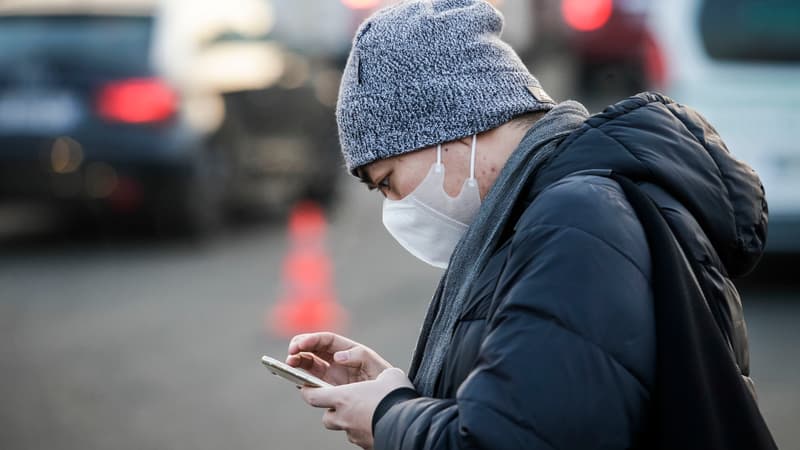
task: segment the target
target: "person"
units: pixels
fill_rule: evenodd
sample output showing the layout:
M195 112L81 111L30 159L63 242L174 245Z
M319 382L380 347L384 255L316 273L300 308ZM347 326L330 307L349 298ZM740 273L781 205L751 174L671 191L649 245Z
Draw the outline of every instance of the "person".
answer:
M750 272L760 258L766 238L767 210L764 191L755 172L731 155L711 125L695 111L657 93L642 93L622 101L593 116L577 101L554 102L509 46L500 39L504 19L494 7L482 0L413 0L379 10L359 27L342 79L337 108L341 147L349 172L384 195L383 224L402 246L426 263L446 269L431 302L407 376L367 346L329 332L302 334L291 339L286 361L330 382L334 387L301 389L303 398L311 406L324 409L323 425L330 430L344 430L351 442L365 449L480 449L637 449L651 426L652 399L658 376L654 276L676 268L656 268L644 225L614 173L632 180L656 204L692 265L699 286L735 364L735 378L751 389L746 331L740 299L731 279Z

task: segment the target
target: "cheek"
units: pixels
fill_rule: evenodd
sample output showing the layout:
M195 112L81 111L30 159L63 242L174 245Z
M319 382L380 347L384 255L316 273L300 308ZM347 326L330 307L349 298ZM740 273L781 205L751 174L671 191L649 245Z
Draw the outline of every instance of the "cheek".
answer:
M446 170L444 188L446 193L452 197L459 195L463 187L464 183L469 176L469 169L470 151L463 146L452 146L443 159Z
M421 180L416 180L415 173L401 173L395 172L391 181L392 187L389 197L393 199L402 199L414 190Z
M400 169L395 169L391 179L392 187L390 198L397 199L403 198L415 190L419 185L427 174L429 169L420 167L416 168L408 167Z
M390 184L392 191L388 193L388 197L395 200L400 199L405 197L416 189L429 172L436 159L435 149L425 149L398 157L392 168Z

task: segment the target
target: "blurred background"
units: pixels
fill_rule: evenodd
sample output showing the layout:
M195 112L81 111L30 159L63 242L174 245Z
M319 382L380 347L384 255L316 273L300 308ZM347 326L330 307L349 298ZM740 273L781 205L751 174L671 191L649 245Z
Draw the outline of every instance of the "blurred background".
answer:
M371 346L399 367L407 368L424 312L440 273L409 256L381 227L380 198L346 176L337 143L334 109L340 77L354 31L362 20L388 0L0 0L0 449L255 449L348 448L344 434L323 431L320 412L307 407L288 383L275 379L259 364L260 355L284 356L289 335L303 330L335 329ZM594 113L614 101L643 90L658 90L699 110L715 125L733 153L751 164L762 176L770 206L768 254L755 274L736 282L742 293L751 342L751 369L762 409L781 449L800 449L800 326L800 282L796 276L800 251L800 145L793 132L800 123L800 4L793 0L495 0L507 17L504 35L556 100L579 99Z

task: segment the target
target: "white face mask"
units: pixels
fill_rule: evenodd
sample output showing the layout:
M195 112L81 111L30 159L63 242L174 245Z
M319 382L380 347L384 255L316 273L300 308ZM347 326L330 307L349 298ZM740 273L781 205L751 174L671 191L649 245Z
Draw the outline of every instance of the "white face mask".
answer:
M383 223L392 236L409 252L426 263L441 268L446 268L456 245L476 216L481 203L478 184L475 178L476 136L473 134L469 177L464 183L458 197L451 197L444 191L445 168L441 161L441 145L437 145L437 161L432 166L427 175L416 189L401 200L385 199L383 205Z

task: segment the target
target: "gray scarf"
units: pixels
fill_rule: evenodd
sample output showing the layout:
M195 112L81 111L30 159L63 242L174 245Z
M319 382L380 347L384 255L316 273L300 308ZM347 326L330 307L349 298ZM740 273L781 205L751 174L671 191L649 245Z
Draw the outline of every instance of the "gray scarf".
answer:
M473 282L481 272L496 248L516 200L521 194L526 184L543 164L553 156L559 143L569 134L581 126L589 115L584 106L572 100L559 104L533 125L510 157L484 200L477 216L457 245L430 304L422 327L409 373L418 391L424 396L432 396L437 378L441 370L458 319Z

